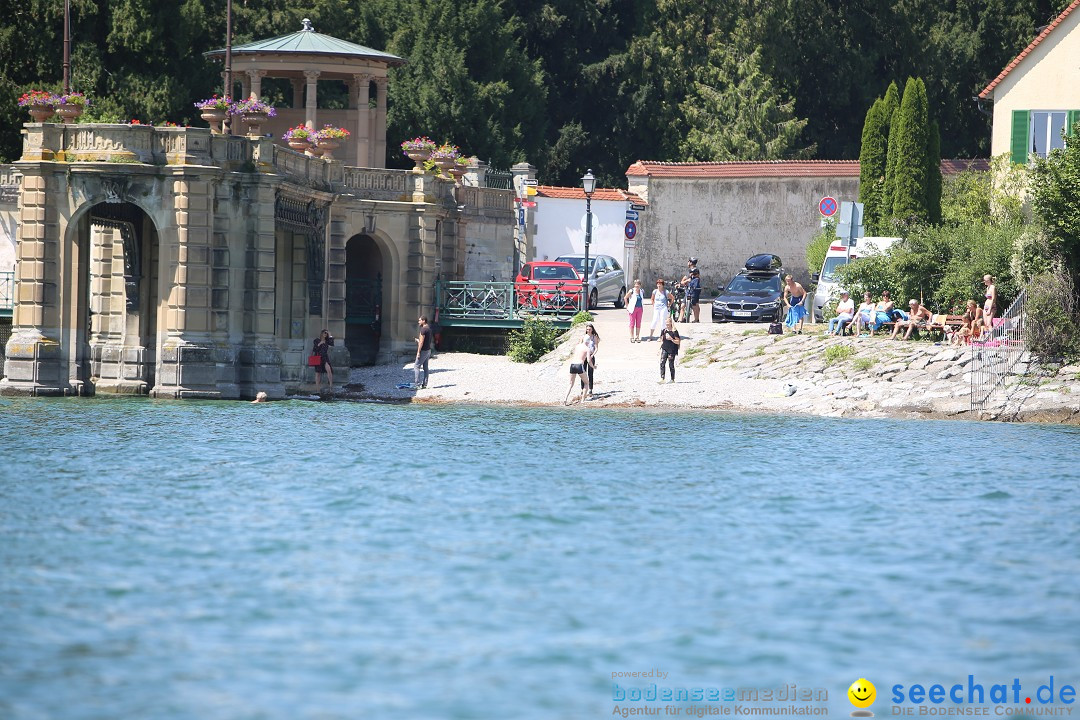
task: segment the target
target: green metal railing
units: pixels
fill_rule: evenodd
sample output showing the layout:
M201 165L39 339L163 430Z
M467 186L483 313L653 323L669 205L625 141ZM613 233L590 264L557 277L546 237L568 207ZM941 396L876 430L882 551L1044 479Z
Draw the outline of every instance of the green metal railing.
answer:
M0 316L11 317L14 301L14 272L0 272Z
M485 171L484 178L484 187L500 189L513 189L513 172L489 168Z
M440 281L435 285L440 324L447 325L510 327L519 327L525 318L531 316L540 316L548 318L558 326L568 326L579 305L579 297L560 289L533 286L519 293L512 282L481 281Z

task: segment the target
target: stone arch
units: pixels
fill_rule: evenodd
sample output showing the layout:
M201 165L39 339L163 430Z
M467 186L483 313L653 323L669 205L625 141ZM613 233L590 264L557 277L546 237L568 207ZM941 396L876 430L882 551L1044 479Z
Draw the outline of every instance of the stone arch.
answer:
M365 230L351 236L345 243L346 264L345 343L351 355L353 366L370 365L378 361L380 351L385 353L392 324L394 279L397 275L397 260L392 245L376 231Z
M169 282L161 271L161 239L158 224L151 213L137 201L106 194L101 199L93 197L73 214L67 226L65 247L69 249L63 262L68 294L68 309L74 322L64 323L70 336L66 344L72 351L71 384L81 393L147 394L156 382L160 330L163 326L163 287Z

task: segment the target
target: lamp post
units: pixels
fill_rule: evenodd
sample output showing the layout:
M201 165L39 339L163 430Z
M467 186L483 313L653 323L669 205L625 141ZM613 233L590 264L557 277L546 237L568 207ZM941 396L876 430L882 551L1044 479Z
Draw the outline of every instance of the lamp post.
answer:
M595 191L596 179L590 168L581 179L586 199L586 220L584 266L583 302L578 308L588 310L590 293L589 284L589 279L591 275L589 265L589 252L591 241L591 194Z
M63 79L64 93L67 94L71 92L70 81L71 34L70 25L70 0L65 0L64 6L63 71Z

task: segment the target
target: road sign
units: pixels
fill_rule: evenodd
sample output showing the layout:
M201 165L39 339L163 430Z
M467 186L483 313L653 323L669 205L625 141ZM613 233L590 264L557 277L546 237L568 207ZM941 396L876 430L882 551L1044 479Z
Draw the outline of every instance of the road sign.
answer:
M537 203L534 201L526 201L528 200L520 202L522 207L527 207L532 208L537 206Z
M534 179L524 179L522 183L526 186L536 186L538 185L538 181Z
M863 203L844 201L840 207L839 221L837 225L836 234L841 239L843 245L852 245L851 241L864 236L863 215L864 207Z
M645 210L647 206L646 206L642 204L631 204L630 207L631 210L640 211Z
M532 186L526 186L526 196L535 196L538 192L536 187Z
M637 226L636 222L632 220L628 220L625 224L624 229L624 235L627 240L633 240L636 236L637 230Z
M821 214L826 217L831 217L835 215L838 209L838 204L834 197L826 196L819 201L818 208Z
M630 239L624 239L624 248L628 249L632 249L636 247L636 240Z
M634 210L627 210L625 216L625 220L639 220L639 213Z
M525 226L525 214L523 208L519 207L518 210L518 224L523 227Z

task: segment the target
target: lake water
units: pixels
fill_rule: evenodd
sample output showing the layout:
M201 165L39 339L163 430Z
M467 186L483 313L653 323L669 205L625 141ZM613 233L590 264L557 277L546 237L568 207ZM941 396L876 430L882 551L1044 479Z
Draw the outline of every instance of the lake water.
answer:
M286 402L260 406L243 403L2 399L0 450L0 719L431 718L602 718L632 707L689 715L724 703L619 702L629 687L790 687L827 689L830 715L848 716L847 687L862 676L877 684L876 714L888 716L892 686L956 682L1021 683L1028 694L1053 675L1057 684L1080 682L1080 429L1060 426L853 420L771 416ZM613 672L667 672L663 679L613 677Z

